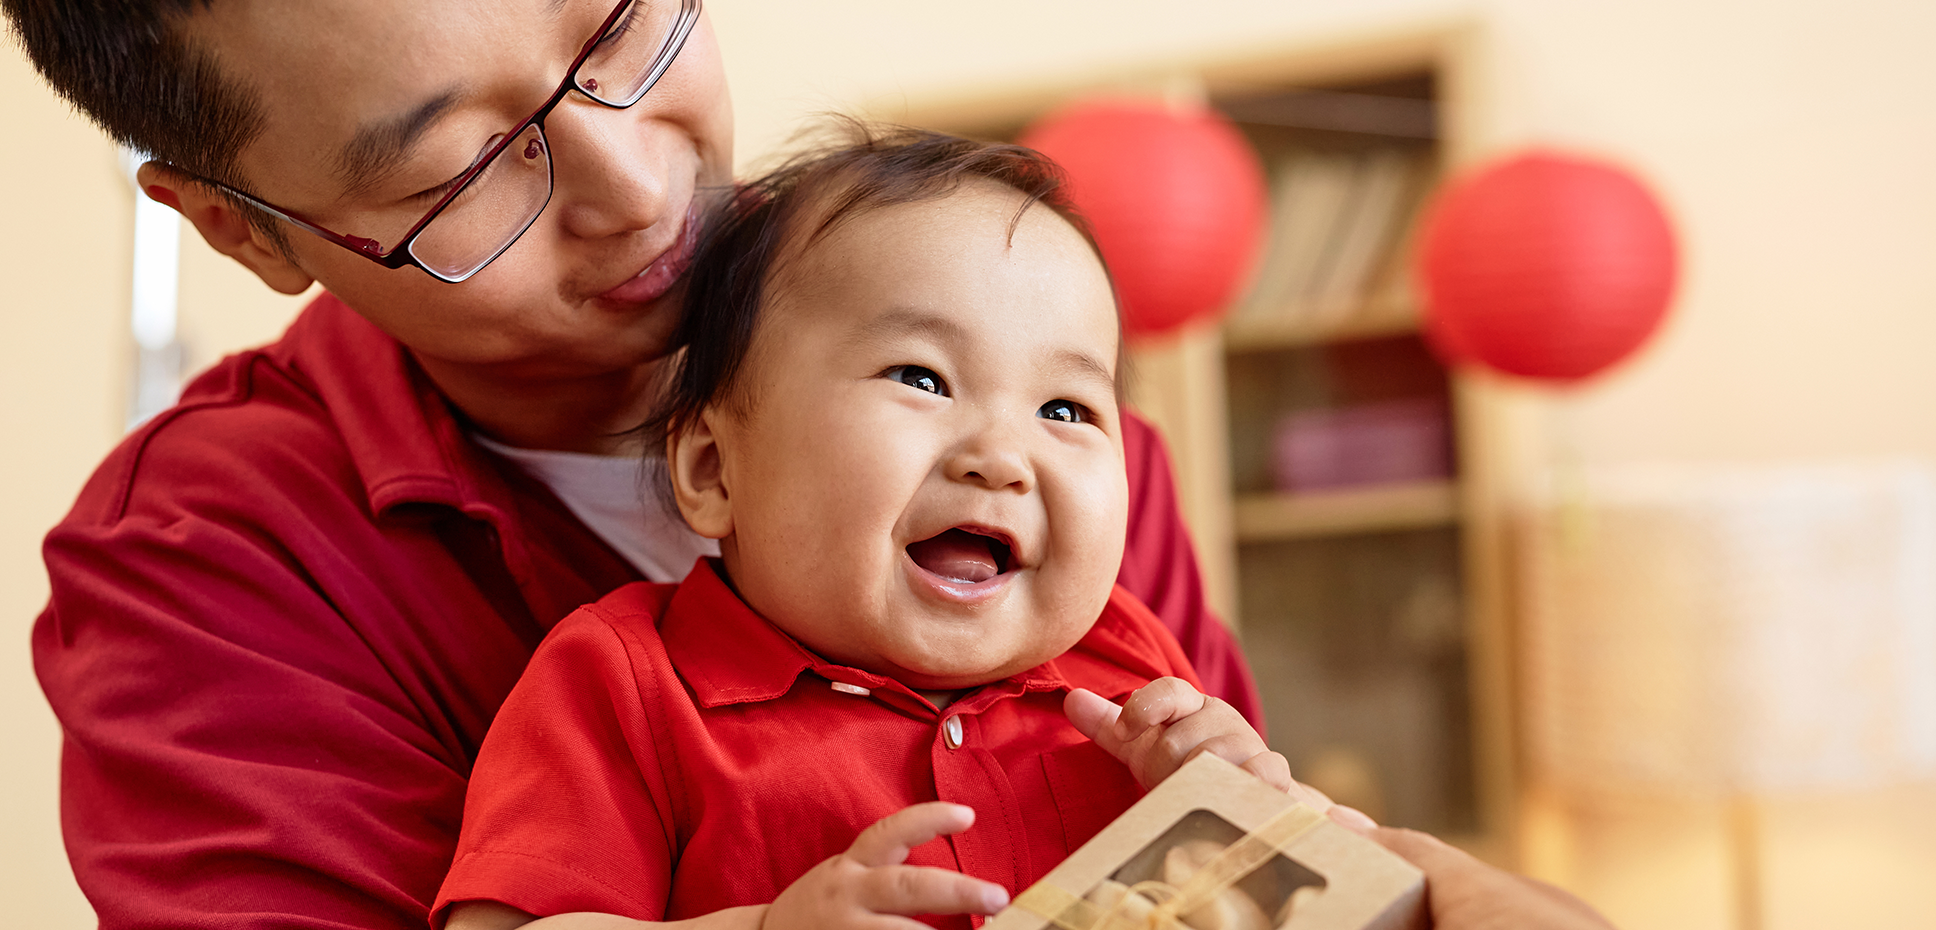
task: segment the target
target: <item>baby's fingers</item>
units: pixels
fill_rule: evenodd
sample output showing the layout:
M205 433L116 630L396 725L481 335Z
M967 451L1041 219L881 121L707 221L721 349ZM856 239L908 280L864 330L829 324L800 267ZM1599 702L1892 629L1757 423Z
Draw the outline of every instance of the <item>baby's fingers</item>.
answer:
M1310 807L1321 812L1327 812L1337 805L1326 795L1317 789L1305 784L1293 780L1288 792L1293 798Z
M872 867L897 865L905 861L911 849L928 842L941 835L959 833L971 827L975 819L974 810L964 805L937 801L912 805L885 817L863 830L846 852L849 857L862 866Z
M1124 742L1132 742L1150 729L1177 721L1196 713L1204 708L1207 698L1189 683L1175 677L1164 677L1137 690L1126 699L1115 727L1117 737Z
M996 884L944 869L896 865L869 870L859 889L859 903L865 910L878 914L913 915L994 914L1008 904L1009 896L1005 889Z
M1288 762L1282 754L1272 751L1266 751L1255 755L1239 763L1242 768L1274 787L1315 808L1321 812L1329 809L1328 798L1323 798L1322 794L1297 783L1291 775ZM1319 799L1324 799L1324 804L1315 803Z
M1330 811L1335 803L1319 790L1296 781L1291 775L1287 760L1279 752L1265 751L1241 762L1239 766L1267 783L1287 793L1295 800L1321 813Z
M1083 736L1096 741L1106 750L1115 755L1121 742L1116 736L1114 726L1122 711L1119 705L1086 689L1076 687L1065 698L1064 711L1071 723Z

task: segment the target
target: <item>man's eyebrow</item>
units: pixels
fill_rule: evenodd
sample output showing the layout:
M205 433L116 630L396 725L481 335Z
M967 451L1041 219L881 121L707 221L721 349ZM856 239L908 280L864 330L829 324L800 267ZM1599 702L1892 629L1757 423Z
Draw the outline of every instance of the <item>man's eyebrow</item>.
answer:
M450 89L399 116L365 123L337 153L336 174L350 194L365 191L399 168L403 158L433 124L458 103L461 96L456 89Z

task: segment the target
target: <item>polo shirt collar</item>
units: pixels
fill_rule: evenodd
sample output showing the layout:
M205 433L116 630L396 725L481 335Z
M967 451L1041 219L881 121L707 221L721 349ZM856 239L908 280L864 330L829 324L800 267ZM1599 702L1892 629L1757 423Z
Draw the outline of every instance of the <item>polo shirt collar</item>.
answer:
M500 558L521 586L531 579L535 567L525 546L514 491L487 453L470 440L448 401L401 344L327 291L311 302L266 354L309 384L330 417L361 480L369 512L380 519L398 514L410 504L450 507L496 528Z
M364 485L372 514L382 515L405 503L441 504L471 511L486 496L476 480L483 454L471 448L442 395L398 342L359 315L332 294L323 293L307 307L273 351L312 385L335 422Z
M791 690L801 674L810 672L829 681L865 687L884 700L931 710L925 699L901 682L868 671L834 664L816 655L748 607L725 581L719 559L701 559L674 594L658 629L672 664L693 691L696 703L705 708L778 699ZM1114 595L1101 618L1074 648L1054 660L974 690L950 707L950 711L975 712L1001 698L1033 691L1069 690L1079 686L1110 697L1122 696L1164 673L1135 649Z

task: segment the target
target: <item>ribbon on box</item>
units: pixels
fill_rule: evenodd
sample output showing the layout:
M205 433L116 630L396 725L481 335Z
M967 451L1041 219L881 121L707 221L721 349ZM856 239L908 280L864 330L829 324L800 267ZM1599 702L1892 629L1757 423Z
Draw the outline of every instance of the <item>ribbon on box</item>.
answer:
M1210 902L1215 896L1250 874L1298 838L1323 823L1325 816L1301 804L1292 806L1262 826L1235 841L1178 886L1153 880L1136 883L1113 905L1104 909L1084 898L1045 882L1039 882L1015 898L1014 906L1045 919L1062 930L1187 930L1178 918ZM1134 920L1122 911L1125 905L1137 894L1157 903L1143 920Z

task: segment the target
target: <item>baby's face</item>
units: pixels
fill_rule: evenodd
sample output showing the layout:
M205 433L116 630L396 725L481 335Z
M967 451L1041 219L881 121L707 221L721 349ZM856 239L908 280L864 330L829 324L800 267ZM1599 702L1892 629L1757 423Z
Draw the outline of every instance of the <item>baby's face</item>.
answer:
M1119 329L1109 284L1099 260L1070 224L1045 207L1029 207L1009 237L1022 195L992 182L976 180L940 200L867 209L797 255L775 278L743 375L746 415L710 414L732 526L721 551L739 595L769 620L832 661L891 676L919 689L957 689L996 680L1058 656L1082 637L1103 607L1121 559L1128 505L1115 381Z

